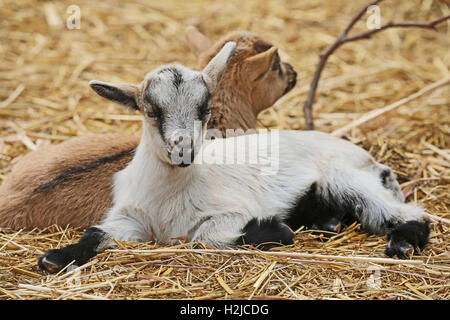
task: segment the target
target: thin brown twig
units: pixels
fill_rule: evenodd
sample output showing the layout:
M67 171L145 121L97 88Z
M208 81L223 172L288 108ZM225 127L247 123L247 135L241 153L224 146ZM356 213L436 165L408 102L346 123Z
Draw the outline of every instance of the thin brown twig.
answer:
M448 15L429 22L389 22L383 25L376 29L372 29L368 31L362 32L346 38L343 42L348 42L355 41L361 39L365 39L369 38L374 34L383 30L390 28L403 27L401 28L408 27L414 27L430 29L437 31L436 25L450 18L450 15Z
M363 32L348 37L348 33L356 23L365 13L370 6L376 5L383 0L376 0L367 5L353 17L347 27L343 30L334 43L321 53L313 78L311 82L309 91L303 107L305 122L305 130L313 130L314 126L312 112L312 107L321 74L330 55L341 46L346 43L363 39L368 39L373 35L381 31L389 28L402 27L416 27L437 30L436 26L446 20L450 19L450 15L445 16L429 22L418 22L414 21L400 22L390 22L383 25L378 28Z

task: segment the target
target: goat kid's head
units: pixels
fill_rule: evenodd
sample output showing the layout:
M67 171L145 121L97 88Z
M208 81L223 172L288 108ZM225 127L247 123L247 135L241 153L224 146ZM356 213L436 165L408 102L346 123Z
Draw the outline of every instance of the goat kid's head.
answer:
M212 97L232 55L236 46L236 42L227 42L219 52L206 66L202 71L194 71L181 65L164 65L148 73L139 86L128 84L114 84L94 80L89 83L92 89L101 96L112 101L140 111L144 117L144 135L148 134L152 140L160 147L156 151L159 159L171 165L186 167L192 163L206 132L207 124L211 116L212 102Z
M237 95L249 102L252 107L255 116L265 109L270 107L281 97L288 92L296 85L297 79L297 74L294 68L288 63L281 60L278 52L278 48L257 34L249 31L235 31L228 34L212 45L210 40L195 27L189 26L186 31L187 41L191 50L198 56L199 64L201 68L209 62L226 42L231 41L236 42L237 46L234 54L228 65L227 70L219 87L219 92L228 95L233 91L233 95Z

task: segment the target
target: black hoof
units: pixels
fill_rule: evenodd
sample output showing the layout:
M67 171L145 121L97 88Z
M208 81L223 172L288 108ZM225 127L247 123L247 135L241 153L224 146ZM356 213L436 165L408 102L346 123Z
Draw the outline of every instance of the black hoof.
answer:
M94 227L91 227L86 230L78 243L67 246L61 249L53 249L46 252L38 261L38 270L44 270L51 273L58 272L73 261L75 260L75 264L79 266L87 262L87 261L98 253L110 247L112 242L105 232L98 228Z
M45 271L52 273L57 273L74 260L71 256L67 255L62 249L53 249L47 251L44 255L39 258L38 263L38 270Z
M258 249L265 250L282 245L290 245L294 244L294 232L284 223L275 218L269 218L262 220L252 219L243 229L244 234L237 242L238 245L251 245L257 247Z
M430 230L429 232L429 228L428 223L424 222L424 223L416 221L409 221L399 225L389 234L388 239L388 245L385 251L385 254L390 257L396 256L401 259L410 257L413 253L417 253L424 248L428 241Z
M323 236L328 238L333 236L340 232L342 228L342 223L339 219L335 218L332 218L325 222L317 223L316 223L311 226L311 229L315 231L311 232L316 235L323 235Z

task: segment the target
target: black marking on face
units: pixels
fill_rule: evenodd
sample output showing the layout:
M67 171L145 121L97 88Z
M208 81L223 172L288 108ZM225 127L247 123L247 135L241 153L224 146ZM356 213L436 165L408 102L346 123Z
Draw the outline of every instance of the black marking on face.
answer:
M160 74L168 72L172 74L172 83L174 87L178 90L179 87L183 81L183 77L181 73L175 68L167 68L162 70L158 73Z
M267 250L273 247L283 245L290 245L294 243L294 232L285 224L275 217L272 217L259 220L255 218L249 221L242 231L243 232L243 236L236 240L236 245L252 245L263 250Z
M199 104L198 113L198 118L202 121L209 115L211 114L211 107L210 103L211 95L209 92L206 92L202 98L202 102Z
M165 136L165 117L163 113L161 112L159 116L157 117L158 129L159 133L163 140Z
M155 105L153 105L150 109L146 110L146 114L148 117L157 120L155 119L163 118L161 117L163 113L161 108Z
M173 85L178 89L182 82L183 82L183 78L181 74L181 73L177 72L179 71L175 69L172 72L174 77L173 80Z
M201 120L204 121L210 113L211 109L211 95L201 74L198 74L186 81L183 77L183 71L175 68L164 68L155 75L154 79L150 81L145 91L144 98L146 102L145 112L148 117L157 120L154 124L158 129L162 142L169 144L168 137L171 133L169 130L189 128L191 124L187 121ZM192 105L192 110L186 108L191 108Z
M152 96L147 88L145 96L145 98L150 106L150 109L146 111L148 117L150 118L154 118L157 120L158 128L160 134L163 139L165 136L165 123L166 117L164 111L164 110Z
M80 175L87 172L91 171L103 165L117 161L118 161L125 157L130 156L134 153L135 148L124 150L113 155L100 158L87 163L65 169L56 177L49 182L39 186L34 190L35 193L46 192L51 190L58 185L67 181L81 179Z

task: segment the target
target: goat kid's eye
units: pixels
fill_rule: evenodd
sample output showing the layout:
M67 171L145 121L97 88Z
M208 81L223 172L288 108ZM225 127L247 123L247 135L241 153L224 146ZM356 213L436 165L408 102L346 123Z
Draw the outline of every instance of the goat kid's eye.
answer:
M199 114L199 118L201 119L205 119L207 117L211 115L212 107L212 106L208 104L203 104L205 105L200 106Z
M156 120L157 118L157 117L154 112L150 111L147 111L146 114L148 118L152 120Z
M278 72L279 76L282 72L281 66L281 62L279 56L277 56L274 61L273 65L272 66L272 71L274 71Z
M279 70L281 67L280 63L278 62L274 62L273 67L272 65L272 70L275 71Z

